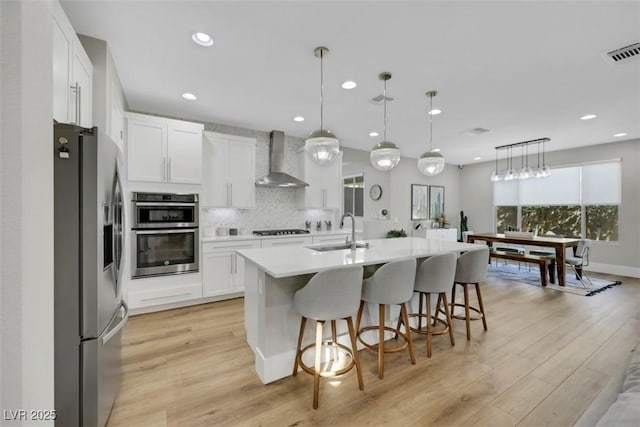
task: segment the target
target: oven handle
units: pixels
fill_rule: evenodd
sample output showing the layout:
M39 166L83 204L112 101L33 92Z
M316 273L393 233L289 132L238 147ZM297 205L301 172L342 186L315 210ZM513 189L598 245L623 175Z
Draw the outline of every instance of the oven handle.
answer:
M163 234L186 233L196 233L198 229L192 228L183 228L179 229L165 229L143 230L132 230L134 234Z
M157 207L171 206L186 207L195 207L199 204L196 202L139 202L133 201L134 205L137 206L148 207L146 206Z

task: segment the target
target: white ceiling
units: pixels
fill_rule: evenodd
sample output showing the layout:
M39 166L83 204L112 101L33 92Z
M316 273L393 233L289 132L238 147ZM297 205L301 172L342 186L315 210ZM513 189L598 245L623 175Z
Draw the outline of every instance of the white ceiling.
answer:
M63 6L77 32L108 41L131 109L261 130L279 129L303 138L319 127L319 60L313 54L314 47L324 45L331 50L325 61L325 127L337 134L343 146L368 150L383 137L368 137L370 130L382 132L383 108L368 101L383 92L378 73L389 70L394 76L388 83L388 95L397 99L388 105L388 139L399 145L404 156L417 157L428 147L427 89L440 92L433 104L444 111L433 119L434 147L440 147L448 163L469 164L476 155L493 161L495 146L549 136L548 151L640 137L640 58L613 65L605 62L604 53L640 41L640 1L445 1L440 2L358 1L254 1L228 1L62 1ZM208 32L216 41L212 48L197 47L190 39L194 31ZM491 129L486 135L470 136L464 132L477 127ZM339 86L344 80L356 80L358 87L348 92ZM192 103L181 98L183 91L195 93L199 99ZM585 122L578 118L590 112L599 117ZM301 124L291 120L298 114L306 118ZM629 134L624 138L613 138L618 131Z

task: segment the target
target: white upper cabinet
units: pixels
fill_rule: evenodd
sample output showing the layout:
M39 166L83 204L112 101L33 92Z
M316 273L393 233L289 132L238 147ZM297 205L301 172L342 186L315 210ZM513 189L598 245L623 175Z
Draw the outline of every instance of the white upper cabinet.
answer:
M53 54L53 118L58 122L74 124L88 128L93 126L92 108L93 96L93 66L59 3L53 2L52 8L53 26L52 42Z
M128 167L128 180L136 181L188 184L201 184L202 148L202 135L203 125L199 124L133 113L124 113L127 121L127 132L126 136Z
M303 180L309 184L299 195L299 207L303 208L324 209L340 209L341 205L342 177L342 151L335 160L328 164L323 165L319 165L312 161L306 152L302 151L298 154L299 164L299 170Z
M255 153L256 139L216 133L205 131L203 154L203 181L201 205L209 207L224 207L245 209L255 207Z
M108 46L105 41L82 35L77 35L93 65L93 114L94 124L102 134L110 138L122 152L124 143L123 112L125 108L124 96L116 68Z

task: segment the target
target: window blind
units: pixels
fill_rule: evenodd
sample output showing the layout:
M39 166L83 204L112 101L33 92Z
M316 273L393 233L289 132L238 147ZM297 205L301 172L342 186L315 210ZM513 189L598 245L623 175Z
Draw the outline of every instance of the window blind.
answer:
M582 167L582 200L584 205L595 204L619 204L621 201L621 161L614 161L605 163L591 164Z

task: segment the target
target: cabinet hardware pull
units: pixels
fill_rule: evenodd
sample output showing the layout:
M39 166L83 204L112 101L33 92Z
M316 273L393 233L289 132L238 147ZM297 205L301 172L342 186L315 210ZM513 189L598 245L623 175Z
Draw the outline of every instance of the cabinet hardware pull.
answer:
M73 91L75 97L74 102L74 109L75 107L74 116L74 121L71 123L74 124L79 125L78 120L78 83L76 82L77 83L73 86L69 86Z
M230 204L229 202L230 207L233 206L233 194L232 185L234 184L230 183L229 185L230 189L229 193L230 195Z
M163 156L161 162L161 181L166 181L166 176L165 178L166 170L166 157Z
M168 168L167 177L167 181L171 181L172 177L171 162L171 157L169 157L168 160Z
M82 115L81 117L82 110L81 112L82 107L81 88L78 84L78 83L75 84L79 87L77 87L77 105L78 105L76 110L77 112L77 123L80 127L82 124Z

